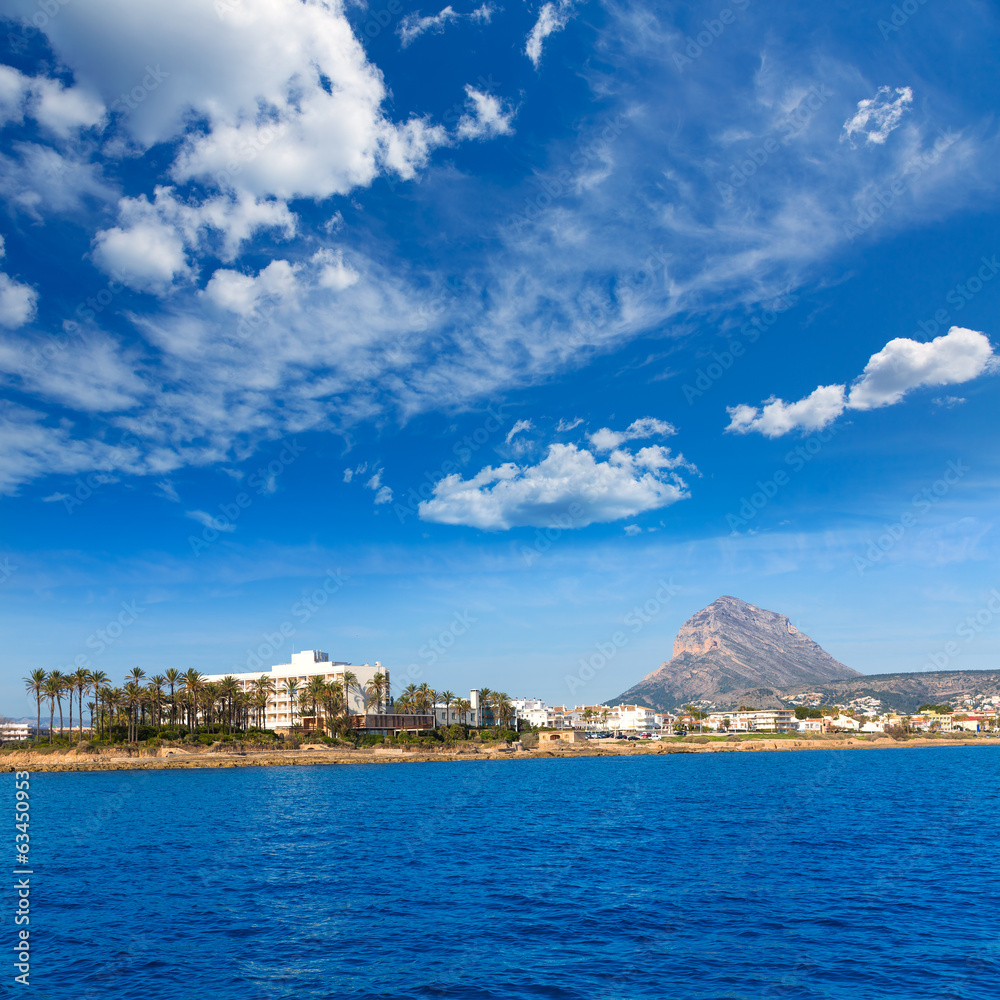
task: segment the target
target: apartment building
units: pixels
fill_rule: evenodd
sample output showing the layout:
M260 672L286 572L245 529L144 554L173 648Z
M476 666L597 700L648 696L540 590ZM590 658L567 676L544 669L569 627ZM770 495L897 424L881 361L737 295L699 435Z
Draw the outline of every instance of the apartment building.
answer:
M260 677L267 677L272 683L273 688L269 695L265 713L265 728L280 731L289 730L293 724L300 724L306 732L320 727L321 716L304 715L300 709L299 695L314 677L322 677L324 681L336 681L344 685L345 674L353 674L355 678L346 685L346 700L351 714L362 715L372 705L366 705L366 687L376 674L381 673L389 680L389 671L378 661L373 664L355 665L341 661L330 661L327 653L317 650L306 650L291 654L290 663L274 665L267 671L245 673L208 675L203 679L207 682L217 682L228 676L233 676L244 691L255 691Z
M764 710L762 711L739 711L710 713L704 721L709 729L720 729L736 732L788 732L797 730L797 721L792 710Z

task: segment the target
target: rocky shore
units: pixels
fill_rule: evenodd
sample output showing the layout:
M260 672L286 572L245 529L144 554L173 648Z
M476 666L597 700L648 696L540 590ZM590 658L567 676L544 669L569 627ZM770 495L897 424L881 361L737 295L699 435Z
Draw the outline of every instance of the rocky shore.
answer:
M130 754L117 748L86 751L72 750L45 752L17 750L0 755L0 771L60 772L79 771L211 768L218 767L307 766L330 764L389 764L609 756L640 756L694 753L735 753L779 751L870 750L1000 746L1000 739L971 737L954 739L924 738L897 740L890 738L868 739L743 739L731 742L681 743L672 741L635 743L618 741L551 744L542 749L520 746L466 744L454 747L376 748L357 749L308 745L296 750L235 750L219 747L191 748L164 748L144 754L140 750Z

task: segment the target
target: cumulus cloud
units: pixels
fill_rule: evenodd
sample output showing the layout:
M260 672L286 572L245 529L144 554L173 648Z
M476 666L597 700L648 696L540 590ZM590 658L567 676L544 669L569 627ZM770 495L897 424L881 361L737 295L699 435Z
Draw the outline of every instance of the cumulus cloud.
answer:
M590 443L597 452L604 452L611 451L627 441L658 436L670 436L676 434L676 429L671 423L650 417L645 417L636 420L627 427L625 431L619 432L604 427L589 435Z
M946 334L924 343L900 337L891 341L879 352L871 357L861 376L851 387L848 404L853 409L865 410L898 403L909 390L925 386L937 386L959 384L969 381L990 370L995 370L997 362L991 343L984 334L965 328L953 327Z
M467 481L458 474L449 475L435 484L433 497L418 506L422 520L496 531L520 527L580 527L632 517L645 511L665 507L689 496L687 485L674 470L682 467L691 468L681 455L672 456L666 448L644 449L635 455L617 450L605 461L598 461L591 452L571 444L550 444L546 457L534 466L519 466L513 463L486 468Z
M295 220L285 205L276 201L258 200L248 195L221 195L193 205L178 199L171 187L157 186L152 201L143 196L122 198L119 203L118 224L95 235L93 255L95 263L107 273L121 275L122 282L137 290L163 294L176 280L193 276L195 268L188 258L189 252L214 251L225 260L233 260L244 242L263 229L276 229L287 238L295 233Z
M459 139L491 139L498 136L512 133L511 121L514 113L505 109L503 103L493 95L479 91L466 84L467 103L471 108L471 112L462 116L457 125L456 133Z
M39 294L30 286L17 281L5 273L0 271L0 325L9 329L15 329L34 319ZM5 240L0 236L0 260L5 256Z
M74 131L99 124L104 118L106 110L103 102L89 90L78 86L67 87L59 81L45 76L28 77L12 67L0 64L0 124L23 121L25 116L32 118L42 126L61 138L66 138Z
M923 387L960 384L997 369L998 361L990 341L983 333L953 326L946 334L926 343L898 337L870 358L862 374L854 381L849 390L843 385L820 386L804 399L792 403L773 397L759 407L743 404L726 408L731 419L726 431L739 433L758 432L772 438L781 436L793 430L814 431L826 427L847 409L861 411L892 405L901 401L908 392Z
M842 384L819 387L802 400L792 403L773 397L764 403L761 409L746 405L726 408L732 420L725 430L740 433L756 431L772 438L784 435L792 430L815 431L826 427L842 413L845 407L845 388Z
M540 10L538 19L529 34L526 42L525 53L537 69L540 62L544 40L550 35L563 29L573 14L575 0L557 0L557 2L546 2Z
M889 135L901 122L904 114L912 104L913 96L911 87L892 88L884 86L879 88L874 97L858 101L856 113L845 122L842 139L853 142L854 136L864 136L868 143L879 145L884 144Z

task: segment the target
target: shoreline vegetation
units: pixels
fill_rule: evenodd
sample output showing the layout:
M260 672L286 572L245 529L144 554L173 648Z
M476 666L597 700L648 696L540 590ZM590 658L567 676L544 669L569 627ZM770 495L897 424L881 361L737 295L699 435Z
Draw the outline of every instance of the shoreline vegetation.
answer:
M913 737L902 739L881 736L875 737L788 736L690 737L638 743L620 740L578 743L548 743L542 748L529 739L515 743L467 741L432 749L426 745L355 747L307 743L295 748L256 747L235 742L196 747L162 746L157 748L87 747L24 749L13 748L0 750L0 771L64 772L114 770L178 769L260 766L307 766L329 764L377 764L619 756L651 756L681 753L713 753L794 751L906 749L985 746L1000 747L1000 739L971 735L963 736Z

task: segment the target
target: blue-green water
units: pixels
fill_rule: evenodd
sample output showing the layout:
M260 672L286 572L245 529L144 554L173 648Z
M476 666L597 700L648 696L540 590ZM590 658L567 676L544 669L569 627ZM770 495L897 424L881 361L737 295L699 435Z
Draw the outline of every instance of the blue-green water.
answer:
M988 997L1000 993L1000 923L996 915L999 749L944 748L924 750L717 754L396 765L258 768L33 775L32 780L32 986L13 984L13 916L5 988L55 1000L156 997L216 1000L299 998L852 998Z

